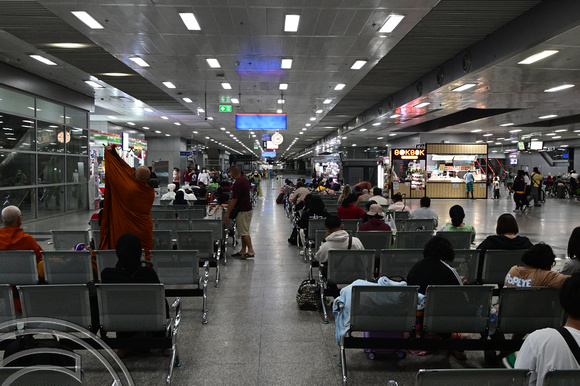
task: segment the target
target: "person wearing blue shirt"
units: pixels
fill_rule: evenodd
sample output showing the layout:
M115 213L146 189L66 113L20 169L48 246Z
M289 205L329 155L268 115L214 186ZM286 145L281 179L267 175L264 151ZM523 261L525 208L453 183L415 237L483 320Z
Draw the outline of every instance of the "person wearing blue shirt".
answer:
M466 190L466 198L469 198L469 194L471 191L471 198L474 199L474 177L472 172L468 170L464 177L465 178Z

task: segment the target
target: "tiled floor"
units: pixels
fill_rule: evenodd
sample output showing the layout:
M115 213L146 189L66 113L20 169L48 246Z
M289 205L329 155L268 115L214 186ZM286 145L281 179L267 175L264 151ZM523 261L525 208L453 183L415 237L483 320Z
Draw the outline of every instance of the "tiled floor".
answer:
M259 202L253 218L251 230L256 255L255 259L239 260L232 258L222 272L222 281L219 288L209 287L209 324L201 325L201 298L183 298L183 316L179 345L182 366L174 371L174 385L337 385L341 383L341 370L338 364L339 351L334 339L334 323L323 325L321 313L297 310L295 294L301 281L307 277L307 266L298 254L296 247L289 246L286 241L291 231L291 226L281 205L276 205L275 200L281 180L262 182L265 195ZM360 350L349 350L347 354L350 384L386 384L391 379L398 381L400 385L412 385L419 368L453 368L485 366L482 353L468 352L468 361L460 362L442 352L422 357L409 356L401 361L386 355L372 361ZM527 236L534 242L544 241L552 246L558 256L564 257L568 238L573 228L580 225L580 201L549 199L543 206L526 213L516 215L520 226L520 234ZM477 231L476 244L494 232L497 217L504 212L511 212L512 203L504 193L500 200L432 200L432 208L440 215L440 225L448 220L448 208L457 203L465 207L466 222L474 225ZM159 355L129 357L124 360L137 385L162 385L168 359ZM51 229L77 229L88 226L89 211L25 224L25 230L44 240L40 244L49 250L47 231ZM412 210L419 206L418 200L407 200Z

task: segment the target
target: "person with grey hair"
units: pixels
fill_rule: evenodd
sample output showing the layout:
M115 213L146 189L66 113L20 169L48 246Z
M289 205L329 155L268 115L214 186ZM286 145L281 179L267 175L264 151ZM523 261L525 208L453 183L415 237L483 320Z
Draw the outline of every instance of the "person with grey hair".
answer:
M22 223L22 215L20 209L15 206L8 206L3 209L1 214L2 216L3 227L0 231L0 250L32 250L35 252L37 263L42 262L42 249L31 235L25 233L21 227ZM43 272L39 271L39 275L44 277Z
M251 258L255 257L255 252L253 249L250 233L250 227L253 211L250 194L251 185L249 181L242 173L240 168L236 165L231 165L229 174L235 181L232 190L232 197L228 206L228 209L222 220L225 224L231 216L232 212L237 213L235 217L238 234L241 236L241 248L239 252L232 254L233 257L247 258Z

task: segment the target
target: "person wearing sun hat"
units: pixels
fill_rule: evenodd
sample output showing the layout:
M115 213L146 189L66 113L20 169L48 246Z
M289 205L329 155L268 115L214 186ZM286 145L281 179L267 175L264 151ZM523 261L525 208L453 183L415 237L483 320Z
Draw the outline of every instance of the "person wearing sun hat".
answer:
M359 226L359 231L391 231L390 226L384 222L384 214L382 206L378 204L372 204L369 209L367 213L368 220Z

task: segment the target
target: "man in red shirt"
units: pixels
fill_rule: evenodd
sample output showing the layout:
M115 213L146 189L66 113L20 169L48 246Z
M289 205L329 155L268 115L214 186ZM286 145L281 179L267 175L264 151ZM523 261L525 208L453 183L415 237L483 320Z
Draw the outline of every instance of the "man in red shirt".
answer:
M250 192L251 186L247 178L241 173L241 169L236 165L231 165L229 175L236 180L232 188L232 198L228 206L228 210L223 217L223 223L227 222L234 207L238 213L235 218L238 233L241 237L241 250L231 256L235 257L246 258L251 258L255 257L255 252L253 248L249 230L253 211L250 196Z

